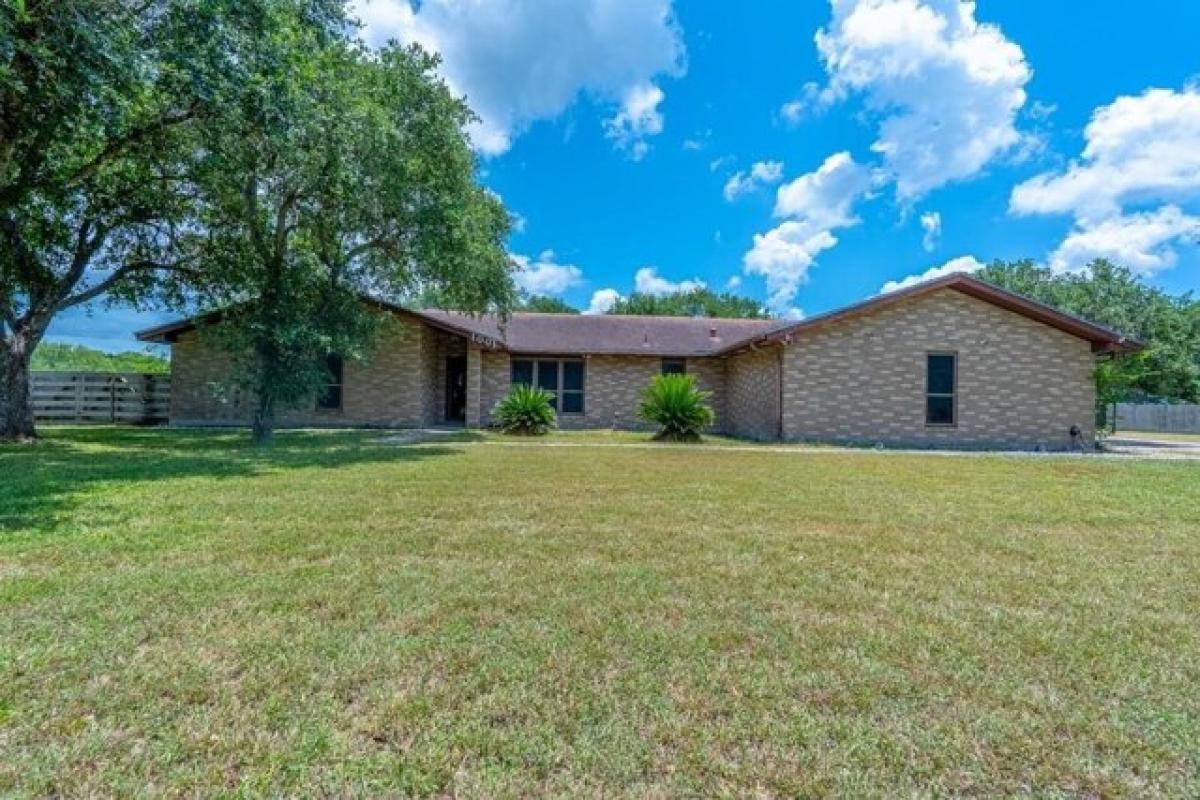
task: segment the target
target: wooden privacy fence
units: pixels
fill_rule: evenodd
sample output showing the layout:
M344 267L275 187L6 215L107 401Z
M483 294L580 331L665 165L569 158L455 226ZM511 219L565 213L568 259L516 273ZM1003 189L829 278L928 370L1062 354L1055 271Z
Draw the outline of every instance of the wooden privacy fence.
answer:
M1117 403L1116 408L1116 429L1155 432L1200 433L1200 405L1190 404L1145 404Z
M127 373L41 372L34 372L32 378L32 396L35 418L39 422L111 424L162 424L169 419L170 375Z

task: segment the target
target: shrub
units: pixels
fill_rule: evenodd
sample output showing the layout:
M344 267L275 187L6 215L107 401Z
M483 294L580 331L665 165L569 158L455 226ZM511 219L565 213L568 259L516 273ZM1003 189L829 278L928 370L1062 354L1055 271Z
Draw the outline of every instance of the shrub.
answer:
M655 377L644 392L638 416L646 421L655 423L661 427L654 439L667 441L686 442L700 441L700 433L714 422L714 412L708 403L711 393L697 390L693 376L682 374L668 374Z
M493 411L493 417L496 426L506 433L525 435L543 435L557 424L556 414L551 404L553 395L542 389L520 384L513 387L509 394L497 403Z

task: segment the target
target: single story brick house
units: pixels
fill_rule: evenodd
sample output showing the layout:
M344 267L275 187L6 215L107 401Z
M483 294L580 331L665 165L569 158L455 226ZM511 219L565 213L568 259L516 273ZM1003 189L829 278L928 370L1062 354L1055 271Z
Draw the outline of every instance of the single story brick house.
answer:
M361 363L331 359L336 382L311 408L283 412L284 425L411 427L461 423L469 427L488 426L492 407L518 382L540 385L553 393L562 429L634 428L640 393L655 374L685 371L712 395L717 431L745 438L871 443L900 446L1065 449L1075 426L1086 443L1094 438L1094 365L1099 355L1135 350L1140 346L1116 333L965 275L950 275L801 321L516 313L505 319L437 311L411 311L380 303L392 318L373 356ZM139 340L171 345L172 371L171 423L180 426L248 424L251 405L228 389L228 357L201 337L202 319L193 318L142 331Z

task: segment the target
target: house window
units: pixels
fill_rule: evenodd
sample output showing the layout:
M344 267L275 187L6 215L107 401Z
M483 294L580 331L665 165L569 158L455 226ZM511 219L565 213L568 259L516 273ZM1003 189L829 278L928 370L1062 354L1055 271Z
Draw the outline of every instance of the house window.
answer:
M928 353L927 358L926 381L926 425L953 426L957 421L957 405L956 394L957 382L956 355L952 353Z
M341 410L343 401L344 375L344 365L342 357L335 355L329 355L326 360L325 367L329 375L329 382L323 388L317 399L317 410Z
M661 364L661 374L665 375L674 374L686 374L686 359L681 359L663 358Z
M514 359L511 363L511 384L516 385L521 384L539 387L552 395L551 404L560 414L583 414L585 409L584 397L585 389L585 372L584 361L577 359Z

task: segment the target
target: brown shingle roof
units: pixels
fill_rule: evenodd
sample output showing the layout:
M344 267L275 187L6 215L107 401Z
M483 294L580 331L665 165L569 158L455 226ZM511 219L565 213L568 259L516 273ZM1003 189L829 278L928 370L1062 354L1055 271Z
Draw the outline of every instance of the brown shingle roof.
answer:
M786 326L786 322L777 320L728 319L621 315L580 315L533 313L515 313L504 323L495 315L472 316L446 311L424 310L415 313L436 326L458 331L513 352L536 354L605 354L671 356L678 357L711 355L749 342Z
M642 316L515 313L503 324L497 315L474 316L438 310L410 311L375 300L371 301L396 313L411 314L436 327L455 332L484 345L519 353L570 355L602 354L688 357L730 354L749 346L803 335L809 331L941 289L952 289L1017 313L1091 342L1096 352L1129 352L1141 349L1143 345L1111 330L966 275L956 274L925 282L798 322L791 321ZM172 342L177 334L202 322L219 320L219 311L137 332L141 341Z

